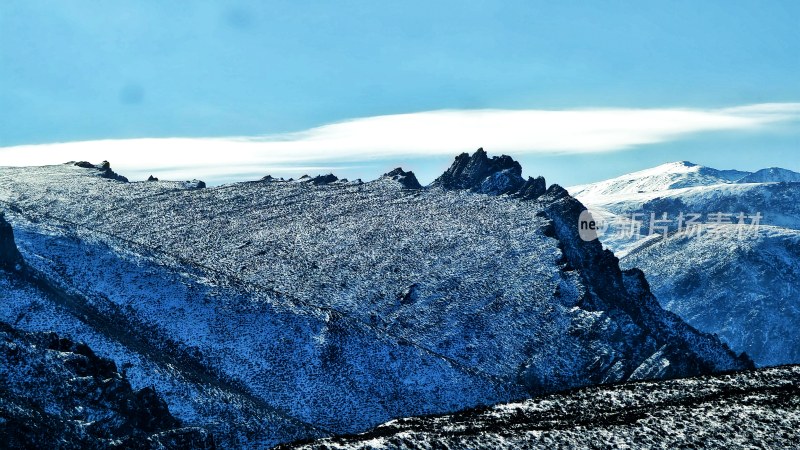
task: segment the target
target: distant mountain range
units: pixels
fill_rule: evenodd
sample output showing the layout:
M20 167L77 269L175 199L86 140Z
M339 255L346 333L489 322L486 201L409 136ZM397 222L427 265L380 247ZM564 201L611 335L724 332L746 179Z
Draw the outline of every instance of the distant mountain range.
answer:
M568 190L608 225L600 240L619 256L623 267L638 267L644 271L656 296L664 307L676 313L698 329L718 335L735 350L746 352L760 365L800 363L800 208L800 174L780 168L763 169L753 173L709 168L686 162L676 162L592 184L572 187ZM685 223L691 215L697 217L696 226L689 227ZM642 223L641 229L633 225L633 218Z
M686 161L680 161L665 164L652 168L624 175L604 181L583 185L573 186L568 189L572 195L582 198L591 198L605 196L640 194L647 194L669 190L726 184L767 183L800 182L800 173L785 169L777 168L762 169L755 172L750 172L735 170L720 170L699 165Z
M287 180L271 178L205 189L201 182L127 182L107 164L70 163L56 166L0 169L0 201L7 220L0 220L0 319L25 332L50 331L90 345L100 356L113 359L135 389L153 385L182 424L206 428L221 447L253 447L362 431L393 418L444 413L593 384L681 377L752 368L750 358L733 352L712 334L701 333L659 305L640 269L621 269L615 256L596 241L581 240L577 221L584 207L557 184L547 187L543 178L522 179L520 164L507 156L491 158L482 150L461 156L429 187L421 187L412 172L397 169L372 182L340 180L333 175Z

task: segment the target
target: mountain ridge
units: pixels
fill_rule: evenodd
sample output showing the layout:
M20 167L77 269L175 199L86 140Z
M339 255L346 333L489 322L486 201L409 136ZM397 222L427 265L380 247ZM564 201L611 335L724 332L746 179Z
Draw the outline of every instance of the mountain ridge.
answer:
M424 189L408 188L409 172L401 172L367 183L328 181L321 183L268 180L201 189L162 181L126 183L81 172L95 170L68 165L20 169L0 168L0 197L15 228L20 250L30 267L102 311L121 310L165 338L163 345L194 356L211 373L236 383L246 394L271 404L292 417L335 433L359 431L394 417L449 411L585 384L652 377L666 377L751 367L748 357L735 355L713 336L702 334L657 307L639 273L621 271L615 258L596 243L582 243L577 234L577 217L582 205L556 184L546 189L543 177L523 180L512 161L477 153L454 162L448 182ZM233 415L249 430L211 429L224 442L266 445L296 439L304 433L279 417L264 418L246 407L213 411L223 394L208 384L154 378L144 367L164 368L159 362L138 363L148 357L95 334L74 309L52 316L47 298L29 300L11 290L13 301L2 306L0 318L9 318L28 328L58 328L95 342L116 359L131 362L130 375L162 385L168 401L187 423L206 423ZM174 393L184 391L201 392L195 403ZM238 405L247 401L241 394L224 393Z
M585 198L592 198L606 196L621 196L635 194L643 194L685 188L731 184L761 182L800 182L800 173L786 169L776 168L763 169L753 172L734 170L722 170L700 165L687 161L676 161L622 175L602 181L574 186L568 188L572 195Z
M574 389L521 402L467 410L444 416L429 416L398 419L357 435L345 435L308 442L298 442L277 446L276 450L301 449L331 449L350 450L380 448L424 449L437 448L503 449L573 447L657 447L722 446L739 447L751 445L755 441L773 448L788 448L795 444L800 423L800 410L797 406L800 366L783 366L736 373L657 382L633 382Z

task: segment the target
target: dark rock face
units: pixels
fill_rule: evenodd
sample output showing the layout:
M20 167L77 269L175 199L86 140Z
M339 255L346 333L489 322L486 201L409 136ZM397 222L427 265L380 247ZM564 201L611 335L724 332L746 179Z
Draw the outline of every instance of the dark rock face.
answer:
M323 185L327 184L332 183L338 180L339 178L332 174L328 174L326 175L319 175L311 179L310 182L315 185Z
M158 178L153 176L154 175L150 175L147 180L147 181L151 182L155 181L159 181L159 179Z
M81 161L73 163L75 166L83 168L92 169L96 169L99 173L102 178L104 178L127 183L129 180L125 177L116 173L112 170L108 161L104 161L98 165L92 164L86 161ZM157 181L157 179L153 180L147 180L150 181Z
M23 259L19 252L14 240L14 236L12 227L5 219L4 215L0 212L0 268L9 271L15 271L22 267Z
M422 189L421 185L418 181L415 175L412 171L405 171L399 167L383 175L383 178L387 178L396 181L401 184L404 188L409 189Z
M419 286L415 283L403 290L397 297L400 305L405 305L413 303L417 301L420 295L419 290Z
M456 157L450 168L433 182L431 186L444 188L448 190L461 189L492 195L499 195L508 194L524 200L533 200L544 194L546 189L546 184L543 177L523 179L521 175L522 171L521 165L511 157L506 155L489 158L483 148L479 148L472 156L464 153Z
M151 387L134 392L127 379L118 373L114 362L97 356L88 346L60 337L54 333L24 333L0 321L0 398L0 441L10 448L47 448L57 443L59 448L139 448L214 449L214 440L205 430L198 428L186 428L171 415L165 403Z
M489 159L484 149L480 148L471 156L466 153L459 154L449 169L433 182L431 186L437 186L447 189L465 189L475 192L499 195L515 191L525 182L521 176L522 169L519 163L515 161L510 157L505 155Z
M522 199L531 200L538 198L545 193L547 188L545 180L541 175L535 178L529 177L523 185L518 190L514 195Z

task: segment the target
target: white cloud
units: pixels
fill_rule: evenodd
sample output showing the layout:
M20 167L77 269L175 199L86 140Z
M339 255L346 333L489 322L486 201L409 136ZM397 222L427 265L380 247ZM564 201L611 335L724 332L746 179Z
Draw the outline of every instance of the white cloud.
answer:
M232 180L252 178L257 174L295 170L301 165L325 170L327 164L399 157L417 157L456 154L482 146L492 153L531 154L606 152L628 149L637 146L676 140L698 133L716 131L759 130L767 125L800 119L800 103L771 103L716 109L589 109L567 110L446 110L362 118L335 123L296 133L255 137L143 139L90 141L0 148L0 165L38 165L62 163L69 160L112 161L114 169L138 179L152 173L160 177L176 179L214 177Z

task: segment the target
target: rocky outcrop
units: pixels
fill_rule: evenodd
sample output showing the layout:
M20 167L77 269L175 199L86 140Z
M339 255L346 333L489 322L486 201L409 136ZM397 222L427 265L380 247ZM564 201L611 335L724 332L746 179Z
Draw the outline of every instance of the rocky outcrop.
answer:
M78 167L97 170L100 177L113 180L127 183L129 181L128 178L118 174L112 170L108 161L104 161L98 165L95 165L86 161L80 161L73 164Z
M5 219L4 215L0 212L0 269L8 271L16 271L20 270L23 264L23 259L16 245L14 238L13 230L11 226Z
M545 179L541 176L535 178L529 177L525 182L513 195L521 199L528 200L533 200L539 197L545 193L547 188Z
M395 181L399 183L406 189L422 189L421 185L412 171L405 171L399 167L389 172L384 174L381 178L389 179Z
M456 189L463 189L475 192L498 195L516 191L524 182L521 176L522 169L520 164L507 155L489 158L483 148L479 148L472 156L465 153L458 155L451 167L433 182L431 186L436 186L451 190Z
M214 448L214 439L202 428L186 427L170 414L166 404L152 388L133 390L128 380L118 372L113 361L99 357L85 344L75 342L52 333L24 333L0 321L0 427L0 441L10 448L46 448L56 445L64 449L93 448L143 448L208 449Z
M200 180L195 179L184 182L184 185L186 189L202 189L206 188L206 184L205 182L201 180Z
M662 308L651 291L643 273L637 269L622 271L617 257L597 240L586 241L580 238L578 228L580 214L587 209L558 185L552 185L540 200L546 204L545 215L553 222L553 233L564 255L565 262L572 270L576 270L591 289L584 298L581 306L587 309L599 311L618 310L627 315L644 333L626 336L640 355L630 361L641 361L640 367L628 367L628 371L633 371L630 379L682 377L753 368L753 363L746 354L737 355L715 336L698 331L673 314Z
M473 192L494 195L508 194L526 200L532 200L537 198L545 192L546 184L543 177L523 179L521 175L522 171L521 165L511 157L506 155L489 158L483 148L479 148L472 156L463 153L456 157L451 167L431 184L432 187L440 187L447 190L469 190Z
M323 185L332 183L338 180L338 177L332 174L325 175L319 175L310 179L310 183L317 185Z

